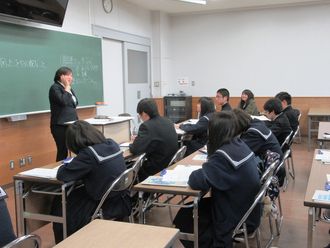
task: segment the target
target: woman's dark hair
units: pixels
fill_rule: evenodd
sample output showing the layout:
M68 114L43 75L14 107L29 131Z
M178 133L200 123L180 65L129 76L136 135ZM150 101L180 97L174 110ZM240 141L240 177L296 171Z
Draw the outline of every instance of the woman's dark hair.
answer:
M282 105L281 101L277 98L271 98L265 102L264 107L263 107L265 111L272 112L273 110L276 115L277 115L281 113L282 109Z
M212 98L208 97L201 97L198 102L200 104L201 108L200 116L202 117L203 116L209 113L211 113L215 112L215 106L213 101Z
M248 96L247 100L245 101L244 102L241 98L240 102L240 105L239 105L241 109L245 109L248 105L251 99L254 99L254 95L252 91L248 89L246 89L242 91L242 94L244 94Z
M103 143L107 140L106 139L102 133L96 128L87 122L86 121L78 120L69 126L66 132L66 141L67 147L68 149L76 154L78 154L81 149L97 144Z
M251 120L252 122L252 117L244 111L242 109L236 108L234 110L233 108L233 113L236 115L237 119L237 126L236 135L238 135L246 131L250 126Z
M223 145L230 142L236 135L237 123L237 119L235 114L231 111L221 111L223 112L218 112L214 113L209 123L208 130L209 128L208 154L211 155L218 149Z
M60 77L63 75L67 75L73 72L72 71L70 68L66 67L62 67L60 68L55 72L54 81L55 82L56 82L60 81Z
M142 114L142 112L143 112L149 115L150 119L151 119L159 115L158 109L156 104L154 100L150 98L145 98L141 100L140 101L137 106L137 112L138 114Z

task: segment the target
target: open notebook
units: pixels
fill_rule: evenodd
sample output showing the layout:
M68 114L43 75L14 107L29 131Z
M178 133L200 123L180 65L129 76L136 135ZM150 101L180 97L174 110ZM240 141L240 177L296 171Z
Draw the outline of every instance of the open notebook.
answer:
M188 182L190 174L194 171L198 169L202 168L202 166L192 165L177 165L174 169L170 170L163 170L160 174L162 175L158 176L151 176L146 179L141 183L143 184L158 185L169 186L175 186L184 187L188 186L187 182Z
M56 179L57 171L59 166L52 169L44 168L36 168L29 170L21 172L18 174L23 175L37 177L43 178Z

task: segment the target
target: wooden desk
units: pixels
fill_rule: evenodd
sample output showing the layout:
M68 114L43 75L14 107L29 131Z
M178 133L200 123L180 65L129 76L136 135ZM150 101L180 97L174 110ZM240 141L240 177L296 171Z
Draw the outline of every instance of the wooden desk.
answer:
M330 174L330 165L323 165L321 161L318 161L314 159L313 160L307 187L304 202L304 206L309 207L308 212L308 225L307 248L313 248L313 230L315 225L316 209L319 208L330 208L330 203L323 202L319 202L312 200L315 190L324 190L326 179L326 174ZM318 150L316 148L314 155L315 158L315 154Z
M130 140L131 136L131 123L132 117L108 117L111 119L97 119L93 118L87 119L85 120L97 128L103 133L106 138L110 138L114 140L118 143L122 143L127 141Z
M311 146L311 133L314 132L318 132L318 128L313 128L313 124L314 122L317 126L320 121L330 121L330 108L317 108L313 107L315 108L310 108L308 114L308 150L310 150Z
M63 223L63 236L65 239L67 235L66 214L66 198L68 190L73 186L74 182L64 183L55 179L43 178L16 174L14 178L15 204L17 233L18 236L22 236L39 228L49 222ZM50 215L51 206L54 195L60 195L62 198L62 217ZM53 168L61 164L58 162L43 167L46 168Z
M194 234L180 233L180 238L183 239L194 241L194 247L197 248L198 246L198 203L202 195L202 192L197 190L193 190L189 187L160 186L154 185L148 185L140 183L133 187L133 189L139 192L139 222L143 223L144 218L143 209L143 193L146 192L153 194L162 194L171 195L161 202L161 198L156 198L152 204L152 205L161 206L186 207L193 207L194 229ZM193 160L194 156L201 153L197 151L175 164L170 167L170 169L173 168L179 164L186 165L203 165L204 161L197 160ZM193 204L189 206L184 204L181 200L179 203L170 203L176 195L180 195L184 197L193 197Z
M319 122L318 135L318 139L320 148L322 149L325 142L329 142L330 140L330 138L326 138L324 136L325 133L329 133L330 134L330 122ZM330 135L328 136L330 137Z
M112 221L106 220L101 220L97 219L87 225L54 247L55 248L91 248L89 247L97 248L112 247L129 248L133 247L138 248L152 247L157 248L172 247L179 234L179 230L174 228L160 227L154 226Z

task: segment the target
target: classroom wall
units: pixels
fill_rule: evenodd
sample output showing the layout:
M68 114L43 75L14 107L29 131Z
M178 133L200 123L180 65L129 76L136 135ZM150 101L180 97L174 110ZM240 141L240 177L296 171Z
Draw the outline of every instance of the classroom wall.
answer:
M49 129L50 116L49 112L44 114L29 115L26 121L14 122L10 122L6 119L0 119L0 185L10 184L14 175L21 171L55 162L56 147ZM28 22L20 21L18 23L25 25L78 34L87 35L92 35L91 25L95 24L129 33L146 37L151 37L151 12L120 0L113 0L114 6L113 12L106 14L102 8L102 1L98 0L69 0L67 11L62 28ZM123 101L122 68L118 68L118 54L115 54L121 49L121 45L114 41L105 40L101 43L105 48L103 51L103 73L105 96L110 100L110 112L114 114L122 113L123 109ZM95 116L96 112L95 108L78 110L79 119L83 119ZM32 155L32 163L23 167L19 167L19 159ZM9 161L14 160L15 165L13 170L9 170ZM50 75L48 85L52 85L52 80L54 75Z
M330 76L328 68L330 55L330 4L314 5L228 12L189 15L171 16L170 37L171 51L171 75L168 86L175 92L182 90L193 96L212 95L220 87L227 87L233 96L239 96L244 88L249 88L258 96L271 96L282 90L290 92L294 96L330 96ZM177 82L179 78L185 78L189 81L188 85L179 86ZM195 81L195 86L191 86L191 81Z

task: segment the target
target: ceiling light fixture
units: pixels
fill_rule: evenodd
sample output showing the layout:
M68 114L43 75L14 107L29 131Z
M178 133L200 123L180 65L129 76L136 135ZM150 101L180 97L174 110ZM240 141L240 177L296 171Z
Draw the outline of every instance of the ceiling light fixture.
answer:
M206 0L180 0L178 1L193 3L197 4L201 4L205 5L206 4Z

